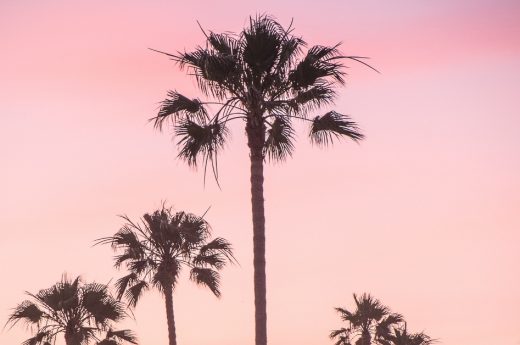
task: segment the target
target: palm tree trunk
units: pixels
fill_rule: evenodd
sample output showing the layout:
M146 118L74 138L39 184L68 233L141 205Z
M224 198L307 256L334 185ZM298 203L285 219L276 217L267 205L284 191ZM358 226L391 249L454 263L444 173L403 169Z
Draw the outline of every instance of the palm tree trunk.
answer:
M169 284L164 290L165 300L166 312L168 329L169 345L177 345L176 338L176 334L174 314L173 305L173 287Z
M263 124L254 126L248 123L246 131L248 135L248 145L250 149L250 156L251 168L250 173L252 210L253 230L254 264L254 285L255 307L255 345L267 345L267 331L266 292L266 274L265 269L266 265L265 256L265 221L264 208L263 185L264 180L263 171L263 166L264 160L263 153L263 149L265 138L265 132Z
M81 341L78 338L78 336L74 336L74 334L72 334L66 331L64 335L65 343L67 345L81 345Z
M65 342L65 344L68 345L74 345L73 342L72 338L66 331L64 336Z
M371 345L371 336L370 331L368 327L369 326L365 326L362 332L361 339L362 337L362 344L365 345Z

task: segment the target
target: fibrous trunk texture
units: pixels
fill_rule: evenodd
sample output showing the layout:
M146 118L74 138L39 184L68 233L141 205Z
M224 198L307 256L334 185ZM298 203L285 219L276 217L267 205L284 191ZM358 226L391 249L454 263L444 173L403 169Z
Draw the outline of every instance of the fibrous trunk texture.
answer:
M254 262L254 285L255 307L255 345L267 345L267 325L266 321L267 317L266 306L266 276L265 245L265 222L264 207L263 184L264 179L263 172L263 166L264 160L263 153L263 149L265 137L263 125L258 125L254 127L249 124L247 125L248 142L250 153L251 170L250 173L252 210L253 230Z
M176 338L176 334L174 314L173 305L173 289L171 285L164 288L165 301L167 320L168 329L169 345L177 345Z

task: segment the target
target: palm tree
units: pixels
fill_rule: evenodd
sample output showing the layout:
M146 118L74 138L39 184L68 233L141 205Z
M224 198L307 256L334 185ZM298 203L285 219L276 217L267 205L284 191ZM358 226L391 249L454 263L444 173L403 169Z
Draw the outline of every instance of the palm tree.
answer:
M265 224L263 185L264 179L264 159L283 161L292 155L294 136L293 119L310 124L309 137L312 143L326 146L342 136L359 142L363 137L356 124L347 116L331 110L319 117L311 114L322 107L332 105L336 96L335 87L345 83L344 60L349 59L361 62L361 57L341 55L338 44L330 47L317 45L311 47L304 53L306 43L292 33L292 24L285 28L272 18L264 15L250 18L249 25L240 34L203 32L206 37L205 45L197 47L194 51L174 54L159 52L168 56L194 76L201 91L209 100L204 102L197 98L189 98L174 90L169 91L154 120L155 128L162 129L164 122L170 120L174 125L180 151L178 156L194 167L202 159L206 171L209 162L218 184L217 165L218 153L222 150L228 136L228 123L233 120L240 120L244 122L250 156L250 173L253 231L255 318L256 345L267 345L266 319Z
M399 314L391 313L389 309L378 300L374 298L369 294L364 293L359 298L355 293L353 296L355 301L356 307L355 311L350 311L344 308L335 308L340 314L343 321L347 321L350 327L332 331L329 335L331 339L337 339L336 345L350 345L354 338L356 338L355 345L369 345L373 343L384 345L388 345L391 338L393 329L403 321L403 317Z
M57 336L63 334L66 345L82 345L89 344L92 340L98 341L98 335L103 331L110 331L111 324L125 318L124 306L110 295L106 285L96 283L82 284L80 277L70 280L64 275L60 281L47 289L40 290L37 294L26 293L31 298L20 303L9 317L8 323L15 324L22 321L35 328L35 335L22 343L26 345L36 345L40 344L47 345L54 343ZM120 339L137 345L136 337L128 330L116 331L116 333L126 335Z
M98 239L96 244L110 244L115 251L122 253L115 256L114 267L119 268L124 264L129 273L116 281L117 298L126 297L130 306L135 307L143 293L154 286L164 295L165 301L169 340L169 345L176 345L176 335L173 304L173 291L176 285L183 266L190 268L190 279L196 283L208 287L218 298L220 294L220 276L218 271L222 269L228 261L235 261L230 243L226 240L219 237L210 241L210 226L203 218L190 213L182 212L173 213L171 209L165 207L150 214L144 214L141 224L133 222L126 216L122 216L126 223L114 236Z

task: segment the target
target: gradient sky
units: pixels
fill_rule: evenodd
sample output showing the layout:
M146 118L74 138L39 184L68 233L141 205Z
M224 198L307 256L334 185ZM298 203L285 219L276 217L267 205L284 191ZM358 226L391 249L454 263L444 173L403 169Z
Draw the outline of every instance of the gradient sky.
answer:
M119 213L136 218L159 207L164 199L177 209L200 213L212 206L207 216L216 234L231 240L241 265L227 268L223 274L223 296L220 300L184 279L173 296L180 345L253 345L252 230L250 215L248 158L242 126L235 125L231 142L220 160L221 191L210 178L204 188L202 174L177 160L169 129L160 135L148 122L168 89L176 89L194 97L197 93L194 83L165 57L147 50L148 46L172 52L195 47L203 38L195 20L212 31L240 31L251 14L268 12L287 25L293 17L296 30L310 44L334 44L342 40L344 53L369 56L382 75L351 63L348 84L340 93L336 109L357 119L368 138L359 145L345 141L327 150L311 146L302 127L293 160L266 167L266 186L269 344L329 345L328 331L342 325L333 307L352 307L352 293L369 292L406 317L410 330L425 331L447 345L520 345L520 107L520 1L291 0L287 1L52 1L2 0L0 4L0 140L1 160L0 275L3 281L0 298L0 320L3 324L12 308L24 298L23 291L35 292L56 282L63 272L104 283L124 273L112 270L110 248L91 247L93 239L113 234L122 224ZM158 293L146 296L135 312L136 319L124 324L136 331L143 345L167 343L164 307ZM17 344L30 335L22 326L0 332L0 344Z

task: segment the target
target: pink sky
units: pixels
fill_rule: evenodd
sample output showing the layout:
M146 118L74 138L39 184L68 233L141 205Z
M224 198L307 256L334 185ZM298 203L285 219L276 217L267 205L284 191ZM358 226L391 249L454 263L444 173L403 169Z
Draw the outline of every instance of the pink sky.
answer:
M114 233L122 223L115 215L125 213L134 219L159 207L164 199L178 209L201 213L210 205L208 218L216 234L232 241L241 265L227 268L223 276L223 296L220 300L184 279L173 296L180 345L253 345L252 249L248 165L243 128L235 126L231 142L220 161L222 191L210 179L204 188L202 176L175 159L176 150L168 133L156 133L148 121L169 88L196 95L195 84L163 56L149 52L148 47L174 52L203 43L196 21L215 31L239 31L252 13L269 12L287 25L293 17L296 32L312 44L333 44L342 40L344 53L369 56L382 75L351 63L349 84L341 91L336 110L353 115L368 137L359 145L343 142L328 150L311 147L302 130L293 160L266 167L266 184L269 344L331 345L327 332L342 325L333 307L352 307L352 293L370 292L406 318L410 329L423 330L447 345L520 345L520 113L518 103L520 80L520 3L516 1L359 1L205 1L43 1L3 0L0 5L0 92L2 180L0 261L3 280L0 302L0 320L4 321L26 291L35 292L56 282L64 271L104 283L123 274L112 269L110 248L91 247L93 239ZM167 342L164 307L158 294L150 294L142 302L126 325L136 331L143 345ZM29 336L22 326L0 332L0 344L17 344Z

